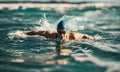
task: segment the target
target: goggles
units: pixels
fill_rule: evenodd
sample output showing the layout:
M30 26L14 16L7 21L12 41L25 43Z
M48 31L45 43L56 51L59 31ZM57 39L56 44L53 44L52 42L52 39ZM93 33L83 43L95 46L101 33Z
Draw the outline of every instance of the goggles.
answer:
M65 34L67 32L63 30L60 31L56 31L60 34Z

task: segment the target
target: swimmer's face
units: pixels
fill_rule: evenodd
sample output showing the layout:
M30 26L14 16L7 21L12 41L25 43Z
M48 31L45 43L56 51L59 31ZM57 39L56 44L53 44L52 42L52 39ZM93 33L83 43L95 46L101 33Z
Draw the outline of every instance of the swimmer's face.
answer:
M58 34L63 35L61 34L66 34L66 31L64 29L61 29L57 30Z
M57 30L57 31L61 39L64 39L65 37L66 31L64 29L61 29Z

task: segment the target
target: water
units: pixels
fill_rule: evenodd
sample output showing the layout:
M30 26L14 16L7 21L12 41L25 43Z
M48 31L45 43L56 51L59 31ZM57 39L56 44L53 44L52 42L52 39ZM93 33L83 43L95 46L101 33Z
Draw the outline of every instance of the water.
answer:
M120 72L120 24L119 26L120 20L120 6L116 5L99 3L92 3L88 4L79 4L81 5L73 4L71 5L67 4L61 5L61 7L56 4L52 4L48 5L48 4L43 5L35 4L2 4L0 8L0 72ZM72 41L69 43L64 44L64 47L70 50L72 50L72 54L68 55L60 55L62 56L57 55L55 49L56 45L54 41L55 40L48 40L45 38L41 36L35 35L37 36L28 36L20 34L24 31L31 31L35 29L46 30L56 31L56 26L59 21L59 20L63 19L67 25L68 27L67 29L69 33L69 31L73 31L86 34L93 36L96 36L97 40L84 40L84 39L76 41Z

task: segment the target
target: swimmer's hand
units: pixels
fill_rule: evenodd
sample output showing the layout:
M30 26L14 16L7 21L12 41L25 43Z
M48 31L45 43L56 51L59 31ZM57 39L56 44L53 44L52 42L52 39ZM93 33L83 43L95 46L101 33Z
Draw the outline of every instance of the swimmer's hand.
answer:
M24 32L20 32L20 35L28 35Z
M84 34L83 38L85 39L94 40L96 38L85 34Z
M21 31L21 33L20 31L17 35L21 37L26 37L28 35L26 33Z
M97 39L94 37L92 37L90 36L88 39L93 40Z
M92 36L94 37L90 36L89 35L88 39L92 40L96 40L103 39L99 36Z
M20 30L13 32L9 33L10 36L19 37L26 37L27 35L22 31L18 31Z

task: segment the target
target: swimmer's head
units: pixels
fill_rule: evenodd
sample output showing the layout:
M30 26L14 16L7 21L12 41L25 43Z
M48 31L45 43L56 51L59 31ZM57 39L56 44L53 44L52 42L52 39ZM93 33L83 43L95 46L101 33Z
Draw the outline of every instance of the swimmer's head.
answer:
M62 30L66 29L66 25L64 21L60 21L57 26L57 30Z
M66 25L64 21L60 21L57 26L57 32L60 34L65 34L66 33L65 28L66 30Z

